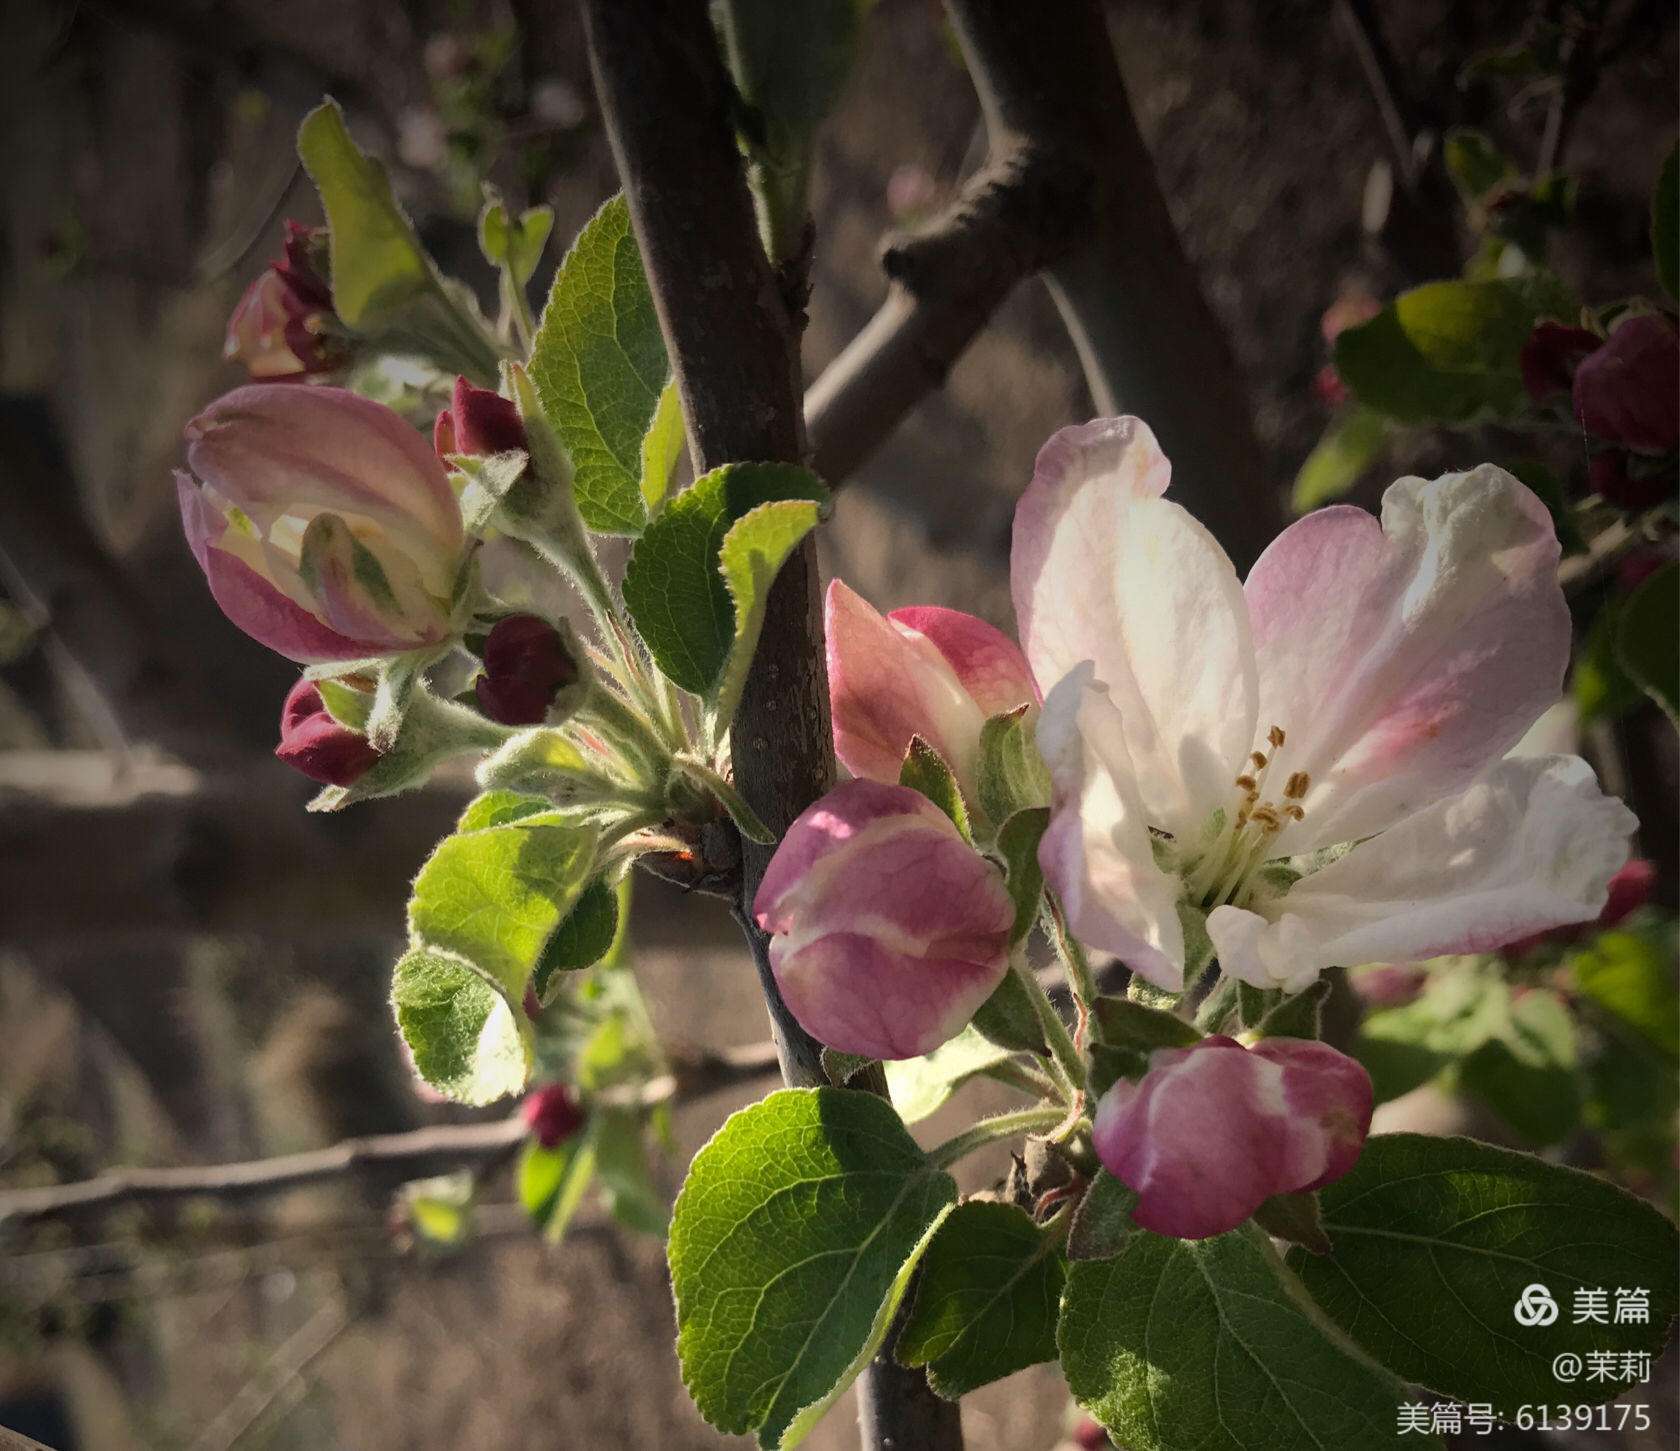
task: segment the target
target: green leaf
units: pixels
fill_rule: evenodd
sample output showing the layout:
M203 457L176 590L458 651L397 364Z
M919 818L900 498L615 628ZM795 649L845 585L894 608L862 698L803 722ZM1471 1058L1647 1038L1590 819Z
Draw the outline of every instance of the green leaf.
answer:
M960 1205L945 1219L923 1259L914 1305L895 1346L896 1359L907 1367L927 1366L929 1386L941 1397L956 1400L978 1387L1057 1356L1056 1331L1060 1294L1067 1270L1058 1230L1039 1227L1026 1212L1009 1204L975 1201Z
M1312 1447L1320 1451L1366 1451L1411 1445L1441 1449L1434 1438L1398 1434L1396 1407L1405 1397L1400 1382L1364 1357L1316 1310L1259 1230L1250 1227L1191 1243L1136 1230L1116 1257L1076 1261L1069 1266L1059 1337L1064 1371L1074 1397L1132 1451L1251 1451Z
M954 773L936 749L920 735L913 735L901 767L899 783L920 793L935 804L958 829L964 839L972 844L974 840L967 809Z
M509 790L490 790L476 797L469 803L458 820L455 829L458 833L472 832L510 823L552 810L551 804L542 798L523 794Z
M674 1209L668 1250L678 1325L678 1353L685 1384L706 1421L727 1434L756 1433L762 1448L796 1446L877 1351L923 1251L957 1195L951 1176L931 1166L888 1103L870 1094L823 1088L783 1090L731 1117L694 1160Z
M850 1080L880 1060L864 1055L847 1053L825 1046L820 1051L821 1065L829 1083L836 1088L845 1088Z
M1526 1140L1537 1145L1555 1144L1567 1136L1580 1122L1581 1100L1577 1078L1578 1056L1574 1023L1563 1003L1552 993L1537 989L1509 999L1508 1016L1498 1033L1469 1055L1458 1068L1458 1084L1484 1101Z
M435 273L410 223L396 203L384 167L362 153L351 138L338 103L328 100L304 117L298 136L298 153L321 197L330 228L331 278L334 308L343 323L360 331L377 332L387 328L412 301L436 288Z
M585 887L594 858L595 832L549 813L477 831L453 835L442 840L417 877L409 907L409 929L416 940L467 959L499 987L516 1009L545 944Z
M573 461L575 501L585 522L600 533L637 534L646 523L647 509L641 487L643 440L655 418L670 366L624 199L615 195L583 229L556 274L534 344L529 370L544 409Z
M1038 916L1042 900L1044 880L1037 853L1039 843L1049 823L1049 811L1046 806L1020 810L1004 821L998 832L995 847L1005 866L1007 886L1016 909L1011 938L1012 944L1022 942L1030 932Z
M1629 601L1612 597L1600 606L1577 653L1570 680L1570 688L1582 727L1603 720L1616 720L1642 702L1641 688L1623 666L1617 646L1622 616Z
M1322 1005L1329 998L1331 986L1329 980L1321 978L1304 991L1282 999L1263 1016L1257 1028L1258 1038L1289 1037L1304 1039L1318 1039L1320 1035Z
M1291 507L1298 514L1304 514L1347 493L1361 477L1382 456L1393 427L1386 418L1370 408L1353 405L1337 414L1299 469L1292 486Z
M989 718L981 730L976 792L980 809L991 823L1001 824L1022 809L1048 806L1050 798L1049 776L1036 747L1032 724L1026 718L1031 707L1025 705Z
M1420 997L1406 1005L1369 1012L1363 1021L1353 1052L1372 1077L1376 1103L1384 1103L1417 1088L1480 1046L1508 1020L1508 990L1498 980L1464 966L1432 973Z
M745 838L761 845L773 845L777 839L775 833L763 822L731 780L704 761L679 754L673 761L673 770L697 785L727 812L737 828Z
M486 1104L524 1088L532 1063L532 1030L521 1006L462 958L426 947L411 948L394 968L392 1002L399 1029L422 1079L443 1094L466 1104Z
M1671 148L1662 166L1652 203L1651 236L1656 272L1660 285L1672 298L1680 292L1680 192L1677 188L1677 149Z
M731 598L734 616L734 632L717 686L712 693L712 708L720 720L731 719L745 684L762 628L771 587L787 559L819 521L821 502L798 499L762 504L736 522L723 539L718 562Z
M1316 1257L1291 1250L1289 1261L1323 1309L1377 1359L1405 1378L1462 1401L1490 1403L1507 1416L1524 1404L1561 1398L1552 1360L1562 1353L1660 1351L1676 1306L1675 1226L1651 1206L1589 1174L1467 1140L1395 1134L1370 1138L1353 1173L1320 1192L1325 1224L1336 1247L1332 1256ZM1649 1290L1649 1325L1574 1323L1574 1291L1599 1287ZM1561 1311L1551 1325L1520 1326L1513 1315L1518 1299L1530 1284L1545 1285ZM1568 1401L1603 1401L1626 1387L1584 1379L1566 1387Z
M1567 962L1579 993L1651 1042L1670 1058L1680 1057L1680 991L1677 992L1672 927L1666 924L1651 933L1636 933L1624 929L1602 933L1585 950L1572 954Z
M673 500L635 543L626 569L622 591L634 622L663 672L680 687L703 696L719 681L737 633L735 606L720 565L724 541L738 522L765 503L790 500L827 501L828 492L815 475L792 465L741 463L710 471Z
M322 679L314 682L328 712L336 722L353 730L365 733L373 705L373 693L357 689L338 679Z
M536 270L552 229L554 217L552 208L545 206L532 207L515 219L498 199L488 199L480 214L478 228L480 249L492 265L507 267L518 287L526 285Z
M535 1225L540 1229L548 1222L566 1178L566 1169L572 1158L576 1138L553 1148L547 1148L533 1139L525 1142L516 1171L516 1197Z
M1105 1259L1112 1258L1123 1250L1129 1237L1137 1232L1130 1216L1139 1196L1105 1168L1097 1173L1075 1211L1068 1238L1067 1255L1070 1261Z
M416 1236L437 1248L452 1249L464 1243L472 1232L474 1187L471 1176L463 1171L410 1182L401 1189L400 1201L410 1227Z
M1623 604L1616 630L1616 657L1629 678L1664 709L1674 721L1680 724L1680 565L1670 562L1651 574Z
M972 1027L989 1041L1006 1049L1043 1054L1048 1052L1044 1031L1031 993L1013 968L973 1016Z
M540 1002L546 1006L558 984L556 975L589 967L602 959L613 944L619 924L618 902L616 890L600 877L590 882L556 927L543 948L533 973L532 985Z
M862 18L872 0L724 0L715 8L734 82L751 115L742 137L753 163L753 180L769 254L775 262L786 261L799 244L807 214L806 195L818 124L835 102L852 63Z
M1173 1013L1114 995L1104 995L1095 1002L1093 1010L1101 1040L1113 1046L1134 1048L1146 1054L1160 1048L1179 1048L1191 1046L1200 1041L1203 1035L1191 1024Z
M653 1180L648 1162L643 1122L639 1112L611 1108L598 1114L599 1127L594 1136L595 1167L609 1213L627 1228L661 1237L665 1236L669 1215L668 1207Z
M1339 334L1334 352L1337 371L1363 405L1398 421L1417 423L1464 423L1485 415L1509 415L1520 411L1526 398L1518 366L1520 350L1540 312L1530 291L1506 281L1428 283L1403 294L1372 319Z
M664 506L672 475L685 443L684 420L676 380L673 375L662 389L641 446L641 470L639 488L649 518L655 517Z
M1317 1195L1309 1190L1271 1196L1253 1214L1254 1222L1273 1237L1301 1247L1314 1254L1329 1254L1332 1246L1323 1226L1322 1215Z
M885 1073L894 1106L906 1124L917 1123L939 1109L965 1081L1009 1059L1011 1051L993 1043L971 1026L925 1056L885 1063Z
M1468 128L1453 128L1446 135L1443 157L1447 169L1465 202L1470 205L1478 202L1497 186L1514 179L1517 174L1512 164L1485 133Z

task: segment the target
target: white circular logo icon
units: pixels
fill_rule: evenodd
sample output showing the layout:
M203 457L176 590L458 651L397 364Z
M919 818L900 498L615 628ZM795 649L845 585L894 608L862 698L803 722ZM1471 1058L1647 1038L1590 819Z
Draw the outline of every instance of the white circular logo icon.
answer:
M1549 1326L1558 1319L1559 1308L1547 1286L1540 1283L1533 1283L1524 1288L1514 1307L1514 1317L1517 1323L1526 1327L1538 1327Z

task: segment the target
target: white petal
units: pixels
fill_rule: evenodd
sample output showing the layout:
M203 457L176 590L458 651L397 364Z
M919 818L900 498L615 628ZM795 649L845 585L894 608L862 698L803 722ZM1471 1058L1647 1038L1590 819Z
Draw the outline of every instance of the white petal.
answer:
M1150 430L1136 419L1122 417L1062 430L1044 446L1016 514L1011 559L1012 587L1021 640L1040 687L1047 692L1081 661L1095 662L1095 679L1108 687L1124 721L1125 739L1151 823L1177 834L1195 833L1214 809L1235 797L1232 781L1253 743L1257 681L1245 600L1230 560L1202 524L1162 496L1170 470Z
M1039 847L1039 860L1053 889L1061 896L1074 934L1088 945L1118 955L1133 971L1171 992L1183 988L1184 944L1176 906L1180 885L1156 866L1144 811L1119 714L1105 689L1091 683L1091 666L1082 666L1065 677L1046 698L1036 736L1052 778L1054 795L1052 819Z
M1504 759L1465 792L1427 807L1298 883L1281 899L1276 920L1265 921L1252 912L1224 906L1210 914L1208 928L1224 969L1257 986L1302 986L1326 966L1379 961L1403 963L1454 953L1485 952L1534 933L1596 918L1605 904L1610 879L1626 860L1637 820L1622 803L1602 793L1589 765L1575 756Z
M1365 511L1339 506L1307 516L1281 534L1251 572L1246 588L1260 668L1260 725L1282 725L1290 739L1272 766L1274 783L1299 770L1311 774L1305 821L1288 829L1278 846L1288 852L1365 837L1465 787L1505 752L1558 696L1570 648L1568 612L1555 576L1559 550L1550 516L1532 493L1502 469L1485 466L1432 480L1402 478L1384 494L1381 526Z

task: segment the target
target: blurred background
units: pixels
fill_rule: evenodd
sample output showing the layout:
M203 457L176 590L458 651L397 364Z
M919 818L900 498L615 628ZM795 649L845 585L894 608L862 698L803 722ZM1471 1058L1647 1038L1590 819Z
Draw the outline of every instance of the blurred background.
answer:
M465 778L326 818L303 814L312 787L271 758L279 703L295 672L225 623L181 539L171 480L184 420L241 376L220 358L224 325L241 290L278 248L282 218L321 216L291 147L298 119L326 93L343 103L360 142L385 160L430 249L448 270L485 279L472 234L483 180L558 213L540 290L567 242L616 186L572 6L547 0L291 0L10 0L0 15L0 1069L0 1190L83 1179L113 1165L218 1164L476 1117L421 1100L401 1057L385 1004L407 881L468 794ZM390 1221L388 1187L347 1177L250 1204L128 1210L87 1229L53 1224L0 1241L0 1423L59 1448L718 1447L679 1385L661 1245L585 1210L562 1246L545 1247L510 1200L505 1157L486 1160L475 1232L452 1246ZM1468 249L1453 202L1401 196L1392 133L1393 81L1411 127L1478 126L1527 161L1542 143L1556 86L1469 63L1590 17L1602 42L1571 100L1565 146L1580 192L1551 257L1566 281L1595 299L1649 290L1649 193L1677 113L1674 6L1394 3L1379 7L1389 56L1372 56L1341 9L1301 0L1125 0L1110 7L1120 63L1181 236L1240 363L1283 520L1291 483L1337 402L1327 342L1339 318L1456 265ZM1008 521L1039 443L1092 408L1055 309L1037 283L1020 287L936 392L854 477L821 541L825 564L881 608L938 601L1008 624ZM984 152L975 95L933 0L878 0L820 154L806 371L813 379L879 305L882 235L936 215ZM631 949L658 1031L674 1052L757 1043L766 1035L753 973L721 904L641 884ZM1059 1379L1040 1367L965 1402L970 1446L1040 1451L1068 1432ZM1673 906L1672 735L1636 714L1618 750ZM767 1091L766 1077L682 1104L657 1179L667 1190L728 1110ZM1472 464L1466 438L1411 431L1355 488L1370 503L1393 474ZM855 1435L843 1406L810 1444L844 1448ZM1414 1111L1461 1129L1466 1109L1436 1095ZM1370 81L1391 60L1387 95Z

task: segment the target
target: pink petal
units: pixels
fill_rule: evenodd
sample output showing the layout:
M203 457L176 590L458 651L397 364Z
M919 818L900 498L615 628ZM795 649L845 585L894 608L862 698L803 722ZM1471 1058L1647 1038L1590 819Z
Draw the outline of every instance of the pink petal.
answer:
M1207 530L1177 505L1162 499L1170 469L1149 429L1135 418L1101 420L1057 433L1040 451L1032 480L1016 511L1011 560L1012 591L1023 649L1045 694L1077 664L1093 661L1096 681L1108 687L1120 712L1150 824L1180 835L1197 834L1215 808L1236 797L1232 781L1253 743L1256 684L1246 605L1231 562Z
M1370 962L1412 963L1451 953L1488 952L1551 927L1594 920L1605 907L1612 878L1628 858L1628 841L1638 822L1623 804L1603 794L1588 764L1576 757L1509 757L1461 794L1428 807L1297 883L1279 900L1275 919L1226 905L1209 915L1208 928L1224 970L1254 986L1300 988L1325 967Z
M459 509L442 465L422 435L391 409L344 389L256 383L225 394L189 423L186 431L190 469L219 495L240 507L264 529L282 515L306 520L325 510L363 517L379 525L413 557L434 593L445 594L452 581L464 535Z
M1184 987L1184 940L1176 908L1180 887L1155 864L1146 815L1119 713L1107 691L1090 683L1091 667L1087 665L1069 674L1051 690L1038 725L1037 741L1053 782L1052 820L1039 845L1038 858L1048 881L1061 898L1074 934L1088 946L1117 955L1132 971L1170 992Z
M1257 563L1245 586L1260 672L1259 726L1284 728L1288 743L1272 758L1272 786L1297 771L1311 776L1304 822L1287 827L1276 848L1285 853L1364 837L1464 787L1514 744L1559 694L1569 650L1569 615L1555 575L1560 551L1550 517L1535 496L1504 470L1487 465L1434 480L1402 479L1386 492L1381 525L1364 511L1339 505L1305 517L1283 532Z
M1131 1217L1143 1229L1187 1239L1205 1238L1236 1228L1273 1195L1321 1187L1350 1170L1369 1129L1373 1094L1363 1067L1323 1043L1273 1038L1248 1051L1230 1038L1214 1036L1186 1049L1158 1051L1141 1082L1117 1081L1099 1104L1093 1131L1094 1147L1105 1166L1140 1195Z
M918 1057L956 1034L1007 973L1014 910L999 869L968 846L950 822L925 798L906 788L859 780L838 787L795 821L772 861L754 903L758 923L774 933L770 962L788 1007L807 1032L835 1049L882 1058Z
M1014 641L990 624L964 612L933 606L911 606L889 612L887 620L914 631L932 643L950 666L961 684L987 717L1015 709L1023 704L1035 704L1042 700L1025 657Z
M178 495L188 542L207 578L212 595L228 619L247 635L287 658L305 664L362 658L381 652L378 648L330 629L241 560L215 546L224 526L196 485L185 474L177 473Z
M926 739L954 770L965 787L972 789L979 737L987 715L966 690L944 656L931 641L884 618L839 579L831 582L825 601L826 648L836 755L857 776L895 784L913 734Z

